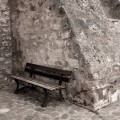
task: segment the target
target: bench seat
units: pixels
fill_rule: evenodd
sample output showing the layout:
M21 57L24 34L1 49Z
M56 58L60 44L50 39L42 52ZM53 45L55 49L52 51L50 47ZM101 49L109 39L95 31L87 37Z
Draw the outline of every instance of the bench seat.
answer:
M35 79L24 77L19 76L15 75L12 75L11 78L16 79L20 81L22 81L36 86L47 89L53 91L54 90L65 89L65 86L54 85L45 83L46 82L38 81L39 80L36 81Z

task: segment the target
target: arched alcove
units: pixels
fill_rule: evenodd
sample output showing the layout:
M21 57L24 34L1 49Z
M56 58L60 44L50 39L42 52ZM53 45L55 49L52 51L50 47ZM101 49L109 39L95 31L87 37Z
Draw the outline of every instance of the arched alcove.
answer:
M75 68L79 67L78 60L79 55L78 54L78 49L74 44L73 38L72 37L73 35L72 30L67 17L63 9L60 5L60 4L59 0L52 0L54 1L48 0L41 0L43 1L37 0L26 1L22 0L12 0L11 3L13 7L11 9L11 15L13 39L13 44L14 48L13 49L13 63L15 68L14 70L21 67L23 68L26 62L30 62L38 64L46 65L65 69Z

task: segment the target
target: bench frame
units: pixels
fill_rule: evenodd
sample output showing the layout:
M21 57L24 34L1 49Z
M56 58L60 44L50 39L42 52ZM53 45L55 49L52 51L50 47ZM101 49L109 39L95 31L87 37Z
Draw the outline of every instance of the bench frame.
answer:
M19 94L20 91L27 87L28 87L34 90L35 89L37 88L34 86L41 87L43 89L44 93L44 99L41 105L43 107L47 107L48 101L48 90L50 91L59 90L60 101L61 100L65 99L63 97L62 90L65 89L65 85L63 88L62 83L64 82L69 83L72 78L73 78L73 74L72 71L67 70L63 70L49 67L39 65L28 63L27 63L25 67L25 72L28 72L30 74L29 77L28 76L26 81L26 77L24 81L24 76L23 78L20 74L19 76L17 75L13 75L11 76L14 80L16 83L16 89L14 93L17 94ZM56 79L54 80L59 80L58 85L60 87L53 86L53 89L47 88L47 87L42 85L42 84L35 82L30 82L32 81L30 80L35 81L35 75L38 75L43 76L49 78ZM20 88L20 84L19 80L20 81L27 83L28 83L28 86L23 86L25 87ZM55 87L57 88L54 88Z

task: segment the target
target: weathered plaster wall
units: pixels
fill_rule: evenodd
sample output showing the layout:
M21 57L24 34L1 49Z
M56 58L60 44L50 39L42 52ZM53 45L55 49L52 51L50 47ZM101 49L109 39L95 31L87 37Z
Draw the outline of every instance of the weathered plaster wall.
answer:
M15 8L12 8L12 26L14 44L13 59L13 63L15 68L19 68L24 67L24 66L26 62L30 62L38 64L51 66L54 67L68 69L72 67L74 68L78 67L78 49L73 40L71 35L72 31L71 31L69 23L67 22L68 20L63 9L59 7L59 0L58 1L54 0L53 1L49 0L45 0L41 1L40 0L32 1L28 1L18 0L17 2L13 0L12 7L14 4Z
M10 29L10 17L9 10L10 10L8 5L7 4L8 1L6 0L0 0L0 81L4 79L7 80L9 76L9 75L11 72L11 65L12 67L11 57L12 53L11 48L11 44Z
M26 62L30 62L59 68L67 69L71 69L78 68L74 71L76 80L67 86L68 92L68 97L75 102L88 106L92 106L96 109L100 108L106 105L119 99L119 83L120 75L119 77L120 69L120 46L119 48L120 40L120 32L119 28L120 24L119 20L109 19L104 10L104 5L103 7L99 0L51 0L25 0L27 1L19 0L11 0L11 14L13 39L13 61L14 71L12 72L17 72L18 69L23 69Z

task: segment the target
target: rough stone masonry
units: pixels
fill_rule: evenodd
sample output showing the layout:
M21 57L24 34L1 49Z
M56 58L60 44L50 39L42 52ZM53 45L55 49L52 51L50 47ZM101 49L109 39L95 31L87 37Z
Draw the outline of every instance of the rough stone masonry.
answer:
M48 66L65 69L70 69L74 71L75 78L74 82L67 86L67 94L69 99L78 104L93 107L94 109L98 109L111 103L119 99L120 97L120 37L119 4L120 4L118 0L114 1L110 0L110 2L107 0L8 0L11 7L11 22L12 28L13 58L13 72L16 73L19 69L23 70L26 62L29 62Z
M11 54L12 56L11 45L11 40L10 25L10 9L7 3L9 2L6 0L0 0L0 81L5 80L7 80L8 79L11 72L12 62L11 58L12 60Z

